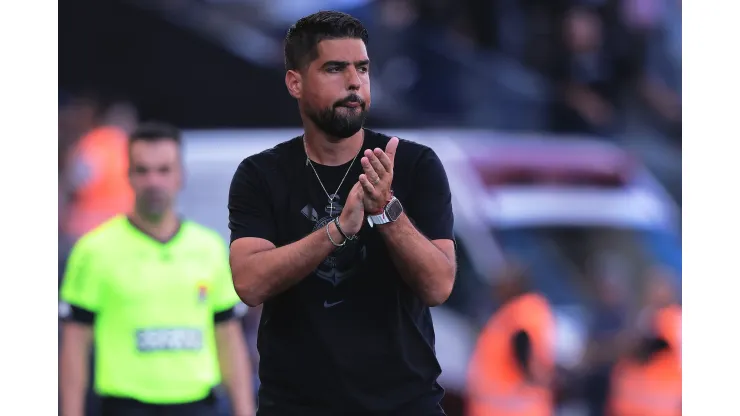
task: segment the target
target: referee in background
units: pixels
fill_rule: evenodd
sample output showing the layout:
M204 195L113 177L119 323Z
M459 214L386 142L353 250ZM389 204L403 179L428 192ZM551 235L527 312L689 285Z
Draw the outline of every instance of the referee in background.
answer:
M60 291L60 316L63 320L60 372L61 412L63 416L83 416L88 382L90 349L95 346L94 390L101 398L102 416L146 416L151 415L208 416L217 414L213 388L223 382L230 396L234 416L253 416L255 406L247 351L239 319L246 310L233 289L225 243L217 233L195 223L181 220L174 209L176 196L183 182L183 171L180 133L175 127L164 124L143 124L131 135L129 145L129 174L136 201L132 214L115 217L82 237L72 249Z

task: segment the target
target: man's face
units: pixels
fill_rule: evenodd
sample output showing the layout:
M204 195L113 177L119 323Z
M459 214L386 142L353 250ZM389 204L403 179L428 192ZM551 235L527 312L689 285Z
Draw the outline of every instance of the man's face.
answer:
M582 10L572 10L566 18L565 22L566 28L566 41L571 50L578 53L585 52L589 52L598 49L602 42L602 26L599 17L593 13Z
M129 170L130 182L136 197L136 209L139 214L146 218L154 220L158 219L173 207L176 195L182 185L182 175L179 144L172 140L164 138L156 141L134 141L130 148L130 166Z
M654 306L663 306L671 303L675 298L675 294L672 283L672 277L667 270L659 269L654 269L648 277L646 290L648 302Z
M291 93L298 98L302 111L320 129L333 138L342 139L350 137L362 128L371 104L370 90L369 59L364 42L360 39L347 38L321 41L317 47L318 57L300 73L300 91L298 95Z

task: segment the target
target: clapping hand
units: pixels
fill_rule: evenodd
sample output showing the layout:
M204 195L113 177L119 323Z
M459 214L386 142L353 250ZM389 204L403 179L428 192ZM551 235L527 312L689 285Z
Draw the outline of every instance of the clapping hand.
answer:
M350 237L358 233L362 226L365 218L365 213L363 204L364 200L363 196L364 192L360 183L356 183L353 187L348 196L344 208L343 208L339 219L343 232L349 237Z
M359 181L364 191L364 196L363 201L366 215L376 215L382 212L385 206L392 197L391 185L392 186L394 161L399 139L393 136L388 143L384 152L379 148L365 150L364 155L361 160L364 173L359 176Z

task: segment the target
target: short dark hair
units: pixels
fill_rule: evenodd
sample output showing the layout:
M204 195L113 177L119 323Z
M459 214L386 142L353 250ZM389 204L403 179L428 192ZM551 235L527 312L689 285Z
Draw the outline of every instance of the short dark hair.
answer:
M181 131L176 127L168 123L153 121L140 123L134 131L129 135L129 143L131 144L138 141L152 142L162 140L174 140L179 146L181 143Z
M367 45L368 41L368 32L359 20L348 14L336 11L321 11L302 18L289 28L285 38L284 46L285 70L293 70L302 69L317 57L317 46L322 40L331 39L353 38L360 39Z

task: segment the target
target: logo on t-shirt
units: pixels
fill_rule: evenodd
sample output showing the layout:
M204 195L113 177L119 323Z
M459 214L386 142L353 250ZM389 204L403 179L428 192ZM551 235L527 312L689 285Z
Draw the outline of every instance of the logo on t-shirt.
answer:
M197 328L144 328L135 331L136 343L138 351L143 352L168 351L197 351L203 349L203 335L201 330Z
M348 241L343 247L337 247L317 268L313 273L318 277L329 282L335 286L356 274L359 266L366 259L366 249L364 244L359 236L356 240ZM343 207L340 196L334 193L331 197L331 203L327 203L324 208L324 212L329 215L319 218L318 212L309 204L304 207L301 212L306 218L314 223L313 231L324 228L331 221L340 214Z
M198 285L198 303L204 303L207 301L208 289L207 285L201 283L199 284Z

